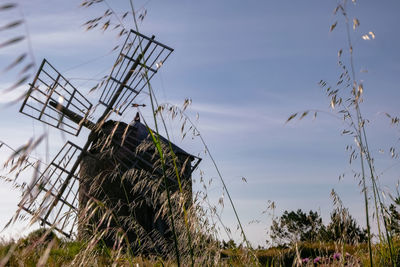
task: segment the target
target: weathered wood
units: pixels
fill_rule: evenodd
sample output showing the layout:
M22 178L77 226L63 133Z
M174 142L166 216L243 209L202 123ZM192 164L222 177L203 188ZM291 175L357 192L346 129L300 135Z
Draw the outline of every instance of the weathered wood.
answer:
M162 169L159 162L159 158L154 145L148 135L147 128L138 121L130 126L122 122L107 121L100 130L88 137L94 142L89 150L90 155L84 156L81 162L80 173L79 206L80 204L79 237L83 238L94 235L94 227L99 225L103 212L112 211L113 218L107 227L107 220L101 224L97 231L107 230L108 232L103 239L107 245L112 246L115 241L115 230L118 229L126 234L132 247L145 253L163 253L172 243L172 239L170 224L168 216L160 211L166 200ZM178 170L182 175L181 179L185 192L191 196L191 163L195 158L176 146L172 145L176 159ZM166 155L168 186L172 193L177 192L179 189L172 161L172 157L165 139L162 140ZM94 205L92 209L86 210L85 207L90 200L98 201L101 205ZM95 206L99 209L91 219L85 218ZM137 245L140 238L141 246ZM177 202L173 207L178 207Z

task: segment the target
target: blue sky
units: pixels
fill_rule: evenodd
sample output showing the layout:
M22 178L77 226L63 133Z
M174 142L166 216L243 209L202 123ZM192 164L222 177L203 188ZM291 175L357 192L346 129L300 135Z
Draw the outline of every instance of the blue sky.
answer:
M200 116L196 124L218 164L252 243L264 245L271 217L263 213L269 199L276 202L278 214L286 209L319 210L326 221L332 208L330 192L334 187L360 224L364 224L361 191L351 173L357 166L349 166L346 145L354 143L351 137L339 135L343 127L340 121L322 113L314 121L311 117L285 124L289 114L308 109L329 111L329 101L317 84L322 78L335 84L340 73L337 64L337 51L347 45L342 20L333 32L329 32L329 26L338 19L332 14L337 1L154 1L134 1L136 10L147 9L147 15L139 25L140 31L147 35L156 35L156 39L176 49L152 82L159 101L181 105L187 96L194 100L189 112L194 120L197 112ZM365 89L364 113L371 122L367 129L379 172L399 162L390 158L387 152L391 145L398 145L399 130L391 126L382 112L397 114L399 94L397 77L400 70L398 15L399 3L393 0L380 3L373 1L362 1L350 6L349 15L360 20L360 27L352 35L354 42L355 66L358 79L363 81ZM118 42L115 32L85 31L81 26L85 21L103 13L107 8L107 4L99 4L89 9L79 8L80 1L35 1L20 1L20 6L27 22L36 66L45 57L77 87L83 91L88 90L94 83L75 78L101 77L109 73L108 69L115 61L117 53L109 53ZM44 131L49 131L50 160L67 138L81 144L84 140L60 135L57 130L44 128L39 122L33 122L17 112L20 104L8 108L4 103L10 99L9 95L0 95L2 122L0 140L16 147L34 134L38 136ZM0 210L3 219L10 217L19 193L3 182L0 188ZM200 166L207 179L213 179L209 197L216 203L222 194L222 187L208 157L203 154L204 160ZM179 121L167 121L175 143L194 154L204 151L199 141L187 138L182 142L178 131ZM1 67L27 49L27 42L0 51ZM394 190L400 168L396 165L381 176L381 183L388 190ZM225 201L222 218L235 230L235 223L230 205ZM106 1L119 15L129 8L129 1ZM10 73L0 76L0 89L5 88L16 78ZM24 27L0 33L0 41L24 31ZM17 12L0 18L1 25L21 15ZM376 39L369 41L362 40L361 36L370 31L376 33ZM44 145L34 152L36 157L46 158ZM122 118L128 122L134 117L135 109ZM124 22L127 27L132 27L132 20L129 16ZM150 120L150 109L146 108L141 111ZM339 183L338 176L343 173L348 174ZM254 219L259 219L261 223L248 225ZM201 190L201 186L195 182L195 189ZM8 150L0 155L5 158ZM386 153L377 153L382 148ZM368 73L358 71L368 69Z

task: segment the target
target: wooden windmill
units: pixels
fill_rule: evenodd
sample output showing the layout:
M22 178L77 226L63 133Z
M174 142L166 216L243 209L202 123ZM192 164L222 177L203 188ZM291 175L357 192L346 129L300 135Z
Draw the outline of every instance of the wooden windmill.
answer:
M139 116L130 124L121 121L107 120L113 112L121 115L130 107L135 99L148 85L150 80L173 51L170 47L156 41L154 35L150 38L131 29L111 73L104 84L99 102L106 108L94 123L91 119L92 103L51 65L44 59L20 109L21 113L73 135L79 135L83 126L91 131L86 143L81 147L69 141L65 144L41 175L25 193L18 207L32 215L43 223L55 229L70 239L78 234L92 234L87 220L82 219L82 213L87 213L87 202L100 203L112 210L113 224L124 230L131 239L136 239L138 228L131 229L130 220L134 220L136 225L143 231L152 232L160 236L167 236L170 231L167 221L158 215L162 203L157 203L154 192L144 185L141 190L132 190L145 179L155 182L163 177L168 181L163 186L175 192L179 187L174 169L178 168L182 182L191 193L191 173L197 166L201 159L187 153L161 136L161 143L172 150L173 162L166 160L164 166L160 167L154 143L149 135L150 129L140 122ZM109 227L110 223L104 223L103 227Z

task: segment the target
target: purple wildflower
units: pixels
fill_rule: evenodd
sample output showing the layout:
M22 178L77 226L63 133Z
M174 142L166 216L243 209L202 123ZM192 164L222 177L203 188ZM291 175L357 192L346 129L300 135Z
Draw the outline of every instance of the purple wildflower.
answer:
M302 258L302 263L308 264L307 263L309 262L309 258L308 257L303 259Z
M336 253L333 255L333 259L336 260L340 260L341 256L341 253Z
M321 258L320 257L316 257L313 262L314 262L314 264L320 263Z

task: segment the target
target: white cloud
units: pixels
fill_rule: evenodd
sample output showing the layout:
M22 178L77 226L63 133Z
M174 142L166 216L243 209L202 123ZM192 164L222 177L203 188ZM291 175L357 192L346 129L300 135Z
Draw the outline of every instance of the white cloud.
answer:
M22 85L17 87L12 90L7 92L6 90L13 86L13 83L2 83L4 84L0 84L0 104L9 104L12 102L14 102L22 97L26 93L27 87L29 85Z
M255 132L265 129L274 127L282 127L285 120L277 115L272 111L260 106L234 105L221 104L201 103L196 102L189 106L186 112L192 119L201 132L211 132L220 134L225 133ZM198 113L199 114L199 118L198 122L194 119Z

